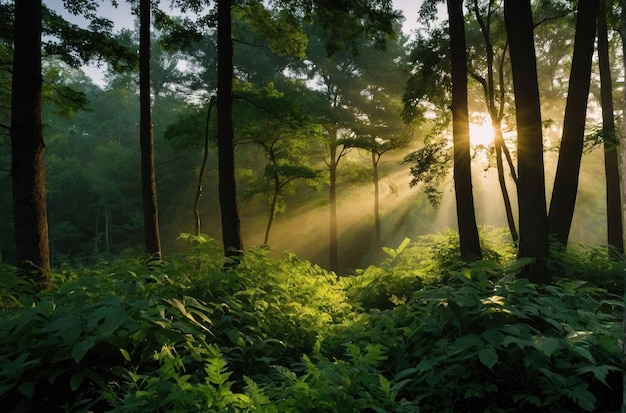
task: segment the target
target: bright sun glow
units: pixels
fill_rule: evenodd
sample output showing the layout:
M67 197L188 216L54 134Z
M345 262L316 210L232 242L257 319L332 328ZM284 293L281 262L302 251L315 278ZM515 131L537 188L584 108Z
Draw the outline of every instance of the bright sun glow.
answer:
M479 124L470 123L470 137L471 145L474 146L481 145L488 146L493 143L494 137L494 132L492 127L489 121Z

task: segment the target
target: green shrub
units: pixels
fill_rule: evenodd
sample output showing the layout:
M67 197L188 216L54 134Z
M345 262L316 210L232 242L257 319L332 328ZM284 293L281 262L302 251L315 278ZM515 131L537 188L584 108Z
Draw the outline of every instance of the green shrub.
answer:
M621 331L622 297L604 289L603 274L617 274L620 266L599 254L571 255L557 263L569 275L548 286L537 286L514 276L527 261L512 261L509 246L486 249L491 260L465 264L456 257L454 236L450 233L387 249L387 261L339 281L335 275L290 254L278 260L268 258L266 249L250 250L237 266L224 267L224 258L215 240L193 237L186 253L167 258L164 263L147 268L143 259L115 261L80 270L65 269L55 275L55 290L37 293L9 267L1 267L0 289L3 306L0 315L0 405L7 411L61 410L66 411L197 411L328 412L587 411L617 411L621 403Z
M389 309L400 303L405 302L412 293L421 289L424 285L444 283L468 265L460 260L458 232L447 230L444 234L425 235L412 242L407 238L396 249L382 248L388 257L378 266L370 266L364 270L358 270L355 277L347 277L342 280L347 294L351 301L358 304L363 310L377 309L382 310ZM507 230L489 227L480 227L481 243L485 261L495 263L489 269L495 276L502 275L507 264L515 260L515 250L513 244L507 241L509 236Z
M387 374L392 385L405 382L401 397L419 402L422 411L571 411L591 411L617 409L621 402L621 392L611 390L610 383L621 381L621 352L619 344L622 301L620 297L610 296L603 290L579 281L560 281L557 285L541 287L511 276L495 281L490 280L490 264L478 263L458 274L453 283L430 287L416 293L410 301L388 312L372 313L371 326L360 340L383 344L390 357Z

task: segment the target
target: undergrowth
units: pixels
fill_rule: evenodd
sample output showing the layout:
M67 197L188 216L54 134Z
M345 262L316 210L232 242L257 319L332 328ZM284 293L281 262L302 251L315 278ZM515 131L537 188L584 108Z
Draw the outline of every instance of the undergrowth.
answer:
M3 411L217 412L423 412L618 411L621 404L621 341L622 287L616 274L623 274L624 266L593 250L552 256L551 266L560 276L552 286L537 286L515 276L526 262L513 260L514 250L501 240L501 231L492 229L483 234L485 260L467 266L456 258L458 238L452 233L407 240L395 249L384 249L389 257L379 264L341 278L290 254L271 260L263 248L249 251L238 265L224 267L219 245L209 238L188 236L187 253L166 258L165 263L147 269L142 259L116 261L89 268L65 269L56 274L54 290L38 293L10 267L0 267L0 403Z

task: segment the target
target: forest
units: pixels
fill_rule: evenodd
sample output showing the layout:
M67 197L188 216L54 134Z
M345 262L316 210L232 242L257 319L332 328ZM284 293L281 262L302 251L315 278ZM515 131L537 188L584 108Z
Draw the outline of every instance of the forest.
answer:
M408 15L393 0L127 0L0 0L0 213L0 411L15 412L626 412L624 281L626 277L623 234L626 146L620 143L625 129L626 5L620 0L422 0L416 15Z

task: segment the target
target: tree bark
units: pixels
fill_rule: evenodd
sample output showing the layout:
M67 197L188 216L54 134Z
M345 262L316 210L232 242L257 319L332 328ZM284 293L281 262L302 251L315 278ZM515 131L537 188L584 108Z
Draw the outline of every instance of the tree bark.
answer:
M505 25L510 45L510 55L516 107L516 117L518 137L518 192L519 214L519 247L518 254L520 258L529 257L534 261L523 269L521 276L538 283L551 283L551 276L546 270L546 260L548 253L548 241L545 190L545 177L543 157L543 143L539 91L538 87L531 7L530 0L504 0Z
M457 219L459 230L461 258L467 262L474 261L482 257L478 232L475 215L471 174L471 163L467 87L467 69L464 21L462 6L463 0L447 0L450 30L450 49L452 73L452 100L454 163L453 169L457 210Z
M13 188L14 229L16 246L16 261L21 273L33 279L39 289L49 288L51 274L46 205L44 149L41 94L42 81L41 68L41 57L42 5L41 0L21 0L15 2L14 39L14 52L11 107L11 127L12 165L11 173Z
M236 258L243 253L243 245L240 226L240 218L235 171L235 154L233 108L233 74L234 70L231 11L231 0L218 0L218 76L217 107L218 155L219 189L223 242L226 258Z
M549 213L548 224L549 235L554 235L556 241L566 248L574 212L584 140L584 132L589 91L592 60L596 30L596 21L598 10L598 0L579 0L577 16L574 47L564 119L564 125Z
M150 0L140 0L140 44L139 48L140 104L140 136L141 158L141 172L145 246L145 251L149 256L151 260L162 260L158 216L158 211L154 159L154 148L151 101L150 60L150 37L151 17Z
M612 82L610 70L607 22L605 0L600 0L598 16L598 55L601 86L602 128L603 138L606 187L607 226L608 244L612 248L609 252L609 257L617 259L623 252L623 234L622 211L618 154L618 144L615 125L612 89Z

